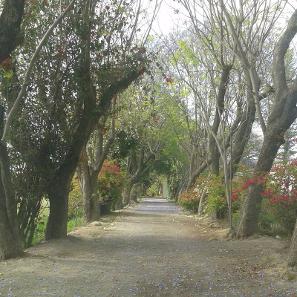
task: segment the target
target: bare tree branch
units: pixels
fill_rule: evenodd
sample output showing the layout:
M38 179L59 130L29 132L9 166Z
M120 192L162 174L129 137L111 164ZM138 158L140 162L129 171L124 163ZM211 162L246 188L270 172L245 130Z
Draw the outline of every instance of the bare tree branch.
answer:
M286 29L279 40L275 48L274 53L273 66L272 70L273 74L273 82L276 89L281 90L287 90L288 87L286 79L285 58L286 53L292 40L296 34L297 30L297 10L295 10L289 21L288 25Z

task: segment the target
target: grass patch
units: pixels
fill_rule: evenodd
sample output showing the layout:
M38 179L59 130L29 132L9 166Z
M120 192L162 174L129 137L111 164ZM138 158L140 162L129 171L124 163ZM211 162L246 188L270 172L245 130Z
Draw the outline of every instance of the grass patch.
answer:
M45 239L45 231L48 218L47 214L40 217L40 218L35 231L32 243L32 247L33 246L39 243ZM76 228L85 225L85 221L84 217L74 217L70 219L69 218L67 225L67 231L68 233L74 230Z
M86 224L84 217L75 217L68 220L67 227L67 232L71 232L72 231L76 228L82 226Z

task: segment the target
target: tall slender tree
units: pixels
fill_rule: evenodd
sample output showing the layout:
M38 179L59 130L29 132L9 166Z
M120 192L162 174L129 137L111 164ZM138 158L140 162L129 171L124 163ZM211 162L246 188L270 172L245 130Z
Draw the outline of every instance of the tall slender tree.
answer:
M285 133L290 127L297 117L297 110L296 106L297 100L297 83L296 78L292 83L288 82L287 77L285 61L285 56L294 37L297 33L297 10L292 15L285 30L281 35L274 49L272 69L273 79L273 86L275 91L273 104L268 119L266 126L263 143L257 163L254 172L254 177L265 177L270 171L280 146L284 143L284 139ZM238 233L238 237L246 237L251 235L257 231L258 218L261 208L261 204L262 198L261 193L264 187L264 183L260 182L250 186L248 196L245 201L242 216Z

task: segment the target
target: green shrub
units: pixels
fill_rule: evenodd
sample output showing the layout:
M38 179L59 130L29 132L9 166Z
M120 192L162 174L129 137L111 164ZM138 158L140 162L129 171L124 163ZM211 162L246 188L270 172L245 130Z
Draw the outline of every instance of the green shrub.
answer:
M67 231L70 232L76 227L81 226L85 223L83 216L83 203L78 178L74 176L71 186L71 190L69 194L68 207L68 216ZM37 224L32 241L32 245L36 245L45 239L45 231L49 213L49 205L44 198L44 204L43 202L41 211L37 220Z
M198 211L199 201L200 200L198 196L197 197L197 193L193 192L193 190L189 190L191 191L186 191L181 194L178 199L178 204L185 209L194 213Z
M262 194L264 199L262 212L269 214L273 218L273 222L271 224L271 229L276 229L278 233L283 233L292 234L295 224L296 220L297 208L297 161L294 160L286 164L278 164L273 167L270 174L266 177L266 187Z
M220 219L225 217L227 213L228 206L227 205L227 201L225 195L225 189L224 185L223 178L220 176L209 175L207 184L208 190L207 204L206 209L207 213L212 214L210 215L215 215L216 218Z
M216 218L220 219L225 217L227 213L227 205L225 197L212 195L208 197L207 202L207 213L212 214L210 215L215 215Z
M75 176L72 181L71 185L71 189L69 193L68 208L68 217L70 221L73 218L79 217L83 217L84 213L83 204L83 200L80 188L79 181L77 176Z
M259 220L259 230L263 233L271 235L281 234L285 235L289 235L293 232L296 220L297 208L297 161L295 160L285 164L276 164L268 175L264 176L251 177L247 175L238 179L233 183L234 185L233 197L241 203L248 194L248 188L254 184L264 184L264 189L262 193L262 205Z
M206 206L206 212L212 215L214 215L218 218L222 218L226 215L227 211L227 202L225 196L225 192L224 183L222 177L209 174L207 175L201 175L197 180L193 188L190 190L181 194L177 202L184 208L193 212L197 212L199 205L199 203L202 196L205 200Z
M146 194L150 197L155 197L159 195L159 186L160 188L159 182L153 182L155 183L151 184L149 188L147 189Z
M122 191L124 186L125 176L119 165L114 161L106 160L103 165L98 177L97 192L96 190L95 197L100 201L106 206L110 209L114 209L117 202L121 199Z
M31 245L33 246L39 243L43 240L45 239L45 230L47 222L47 217L38 221L34 234L33 238L32 243Z
M85 224L85 220L83 216L79 217L73 217L72 219L68 220L67 227L67 232L71 232L72 231L76 228L84 225Z

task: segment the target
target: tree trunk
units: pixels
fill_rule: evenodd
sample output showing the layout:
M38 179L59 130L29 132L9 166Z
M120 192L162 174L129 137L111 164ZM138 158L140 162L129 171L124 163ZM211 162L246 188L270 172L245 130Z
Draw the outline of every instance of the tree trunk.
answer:
M1 215L0 222L0 260L3 260L16 257L21 256L23 252L21 244L19 239L17 239L18 235L14 233L13 229L10 225L9 221L7 217L3 211L1 209L0 214Z
M59 182L57 182L51 186L51 189L48 193L48 197L50 202L50 211L46 228L46 232L45 234L46 240L62 238L67 236L68 207L68 197L70 186L70 182L68 179L64 182L62 178Z
M0 143L0 172L1 176L0 185L0 260L16 257L22 255L23 249L20 237L19 228L17 218L17 210L15 198L11 182L10 173L7 150L5 144Z
M114 126L114 117L112 120L112 124L111 133L104 146L104 135L103 128L105 125L107 118L108 117L104 117L104 121L101 126L96 129L95 133L96 141L95 148L95 152L93 158L89 158L86 147L82 150L78 167L77 172L79 179L81 191L83 196L85 217L87 222L91 222L99 219L101 215L101 209L99 206L95 196L96 186L98 182L98 175L101 170L115 137ZM93 164L89 165L91 159Z
M202 193L200 197L198 208L197 215L200 217L202 214L204 201L207 195L206 190L205 188L202 192Z
M137 202L138 194L138 184L134 184L132 188L131 187L130 199L131 201L136 202Z
M82 192L84 204L84 209L85 217L87 222L91 222L99 219L101 215L100 209L96 200L94 196L94 182L92 176L88 175L85 171L82 175L81 180Z
M140 183L135 183L137 184L134 184L131 190L130 199L135 202L138 202L138 198L141 196L142 192L142 186L144 186Z
M88 171L84 170L82 170L79 177L80 181L81 188L84 204L84 211L85 217L87 222L91 222L96 220L99 218L100 214L101 213L97 214L96 211L96 204L93 198L93 189L92 184L91 177Z
M266 132L260 154L253 175L255 179L265 177L270 171L273 164L275 158L280 147L284 142L284 135L285 131L289 128L290 124L288 121L282 122L278 119L275 123L268 125L267 126ZM243 206L241 220L237 234L238 237L241 238L247 237L253 234L257 231L258 219L261 208L262 197L261 194L264 188L264 184L256 182L249 189L248 195Z
M189 180L186 189L188 190L194 185L197 179L206 169L211 163L212 161L213 160L209 159L205 161L204 161L193 173L190 177L189 175Z
M219 174L220 156L219 149L216 142L214 135L217 136L218 131L221 121L221 116L224 110L225 102L225 95L226 93L229 80L230 72L232 68L232 66L228 65L223 66L223 67L220 79L220 84L218 90L218 94L216 100L216 111L214 120L211 130L212 128L213 135L211 132L209 140L209 145L210 159L212 160L211 165L211 170L214 175L218 176Z
M81 114L78 126L72 137L72 141L69 145L69 149L62 163L58 169L48 191L50 203L50 213L46 230L46 239L61 238L66 237L67 231L68 195L71 181L79 162L82 150L86 145L89 138L96 125L101 118L106 115L109 110L115 95L128 88L130 84L143 74L144 67L130 68L128 72L123 72L123 76L119 79L112 81L104 86L100 92L100 97L99 104L96 104L97 99L96 89L92 79L90 61L90 33L91 28L89 26L89 31L81 37L82 46L79 66L76 74L78 78L79 84L78 96L84 107ZM87 26L92 22L86 20Z
M0 194L1 195L0 202L0 260L17 257L22 255L23 251L19 233L16 226L10 220L5 207L3 204L5 196L2 185L1 183L1 187Z
M244 202L242 209L241 219L237 232L237 237L240 238L244 238L249 236L255 233L257 229L258 222L258 218L261 208L261 202L262 200L261 193L263 190L263 185L259 184L256 185L251 185L248 190L248 195L245 201Z
M0 63L7 58L8 58L12 51L17 47L21 40L20 36L20 28L22 19L24 12L24 0L16 0L12 1L10 0L6 0L3 5L3 9L0 18Z
M31 246L34 236L38 221L37 219L40 212L42 200L42 193L41 195L37 195L33 197L30 195L23 197L21 202L19 203L18 208L18 214L17 214L19 225L20 235L24 243L26 248Z
M122 197L123 205L125 206L129 204L130 203L131 193L132 188L134 184L131 182L129 180L123 190Z
M254 177L266 175L270 171L279 148L284 142L284 134L297 117L297 110L296 106L297 98L297 81L290 85L287 84L285 61L285 56L290 44L297 32L297 11L296 9L289 21L286 29L280 37L275 47L273 57L272 74L275 91L275 97L270 115L269 116L265 132L264 139L260 154L254 173ZM252 185L244 205L243 212L237 235L239 237L246 237L251 235L257 231L258 219L262 201L261 192L264 184Z
M237 170L241 160L246 146L250 138L254 121L255 121L255 114L256 110L255 106L254 101L249 99L248 105L245 113L243 117L242 118L243 120L240 125L237 132L236 132L232 148L232 154L231 159L228 165L228 168L230 168L229 174L228 178L232 180L234 175L235 174Z
M99 219L100 215L100 210L94 198L95 184L96 183L97 171L94 175L91 171L92 170L88 164L88 159L87 154L85 149L83 149L78 167L77 172L79 178L80 186L83 198L84 204L84 211L85 217L87 222L91 222Z
M291 240L290 251L289 250L288 265L290 267L296 267L297 265L297 219L296 222L294 232Z
M211 158L212 161L210 165L211 171L215 176L217 176L219 175L220 165L220 155L219 150L215 141L211 141L209 146L209 150ZM210 137L213 139L213 136Z

